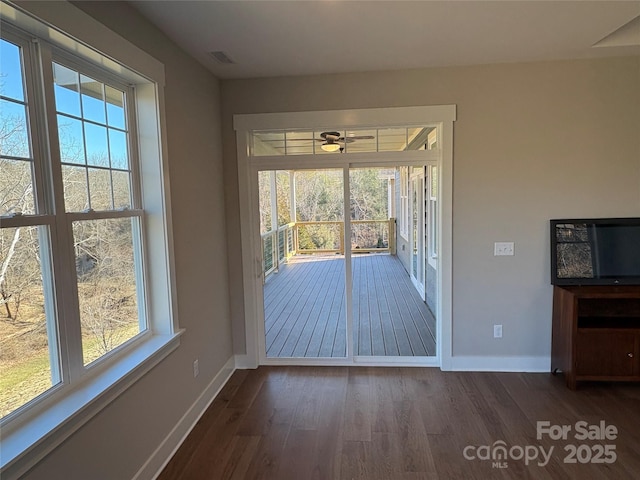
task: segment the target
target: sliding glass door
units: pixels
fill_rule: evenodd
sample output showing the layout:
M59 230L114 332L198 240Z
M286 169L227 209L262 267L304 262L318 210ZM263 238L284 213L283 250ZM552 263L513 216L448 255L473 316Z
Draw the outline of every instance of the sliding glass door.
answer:
M351 168L349 172L350 237L351 293L352 349L354 357L371 361L376 358L382 361L391 357L422 357L435 355L435 318L424 302L424 287L421 288L422 297L410 279L417 276L424 283L424 256L413 254L407 256L406 242L397 232L398 216L403 214L401 195L403 188L401 182L408 180L399 166L372 168ZM419 241L424 235L424 211L414 207L415 218L405 219L416 236L409 251L424 252L424 241ZM417 175L410 180L419 184L411 189L418 193L424 184L424 176ZM416 167L417 172L424 171L424 167Z
M424 167L391 167L289 170L266 170L258 172L259 223L262 260L264 323L263 330L264 351L267 359L381 359L392 357L422 357L436 355L435 317L425 303L425 224ZM404 237L397 232L398 215L407 227ZM410 205L401 200L402 191L409 191ZM411 175L403 175L401 168L408 169Z
M315 170L259 171L260 227L262 248L265 352L267 358L344 358L347 354L346 309L345 296L344 187L342 169L313 169Z

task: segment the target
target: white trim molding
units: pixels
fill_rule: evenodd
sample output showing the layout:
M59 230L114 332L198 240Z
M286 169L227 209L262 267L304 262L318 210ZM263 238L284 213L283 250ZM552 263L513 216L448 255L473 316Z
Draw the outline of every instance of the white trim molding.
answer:
M232 355L213 379L165 438L136 474L132 480L144 480L157 478L193 429L198 421L206 411L228 381L236 369L234 357Z
M234 115L233 121L236 132L244 296L246 357L242 364L246 368L254 368L261 364L281 364L283 360L266 358L264 343L263 302L261 260L262 254L258 239L258 200L255 187L259 170L299 168L329 168L348 169L355 166L362 167L393 165L423 165L437 162L439 172L438 205L438 236L439 264L437 282L438 299L436 312L437 326L437 352L435 358L406 360L382 357L363 359L355 357L349 351L344 359L286 359L287 364L351 364L397 365L401 364L449 367L452 348L452 271L453 123L456 119L456 105L438 105L323 111L269 113ZM427 124L439 126L438 150L360 153L345 155L305 155L302 163L295 155L287 156L251 157L249 145L252 132L259 130L282 130L331 128L384 128ZM348 267L345 273L348 285L349 273Z
M544 372L549 373L551 370L551 361L549 356L455 356L451 357L450 368L445 370L453 371L492 372L520 372L539 373Z
M234 115L234 130L239 131L283 129L305 129L328 126L335 127L377 127L405 125L420 125L443 122L452 122L456 120L456 105L438 105L436 106L424 106L373 108L341 110L252 114Z
M26 472L123 393L127 389L150 371L173 351L179 347L181 331L177 335L157 336L144 343L87 383L48 409L37 415L14 431L2 431L2 468L1 479L6 480L18 478Z

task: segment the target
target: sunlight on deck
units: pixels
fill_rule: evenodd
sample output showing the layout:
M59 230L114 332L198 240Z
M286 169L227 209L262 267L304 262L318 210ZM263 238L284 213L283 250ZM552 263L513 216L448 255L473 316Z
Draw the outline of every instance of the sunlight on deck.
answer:
M346 353L346 308L344 291L345 261L343 255L297 255L268 278L264 289L266 345L267 357L289 358L294 357L344 357ZM353 258L353 298L354 354L362 356L434 356L436 352L435 341L435 319L416 291L398 258L387 254L355 254Z

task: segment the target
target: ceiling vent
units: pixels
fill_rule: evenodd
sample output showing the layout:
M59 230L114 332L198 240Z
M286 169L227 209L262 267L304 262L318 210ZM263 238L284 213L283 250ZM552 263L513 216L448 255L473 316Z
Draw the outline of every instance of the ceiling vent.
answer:
M213 51L208 53L216 62L226 65L231 65L236 63L235 61L228 56L225 52L221 51Z

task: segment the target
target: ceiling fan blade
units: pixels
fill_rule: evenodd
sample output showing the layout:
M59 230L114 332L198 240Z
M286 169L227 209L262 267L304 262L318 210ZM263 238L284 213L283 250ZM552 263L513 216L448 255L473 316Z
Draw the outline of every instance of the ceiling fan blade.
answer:
M350 136L346 137L346 138L347 141L352 140L350 141L361 140L371 140L375 139L375 137L370 135L365 135L361 136ZM340 140L345 140L345 137L340 137Z
M346 137L342 136L337 132L322 132L320 135L321 138L292 138L287 140L288 142L303 141L310 141L334 143L350 143L357 140L372 140L376 138L370 135L354 136L348 136Z

